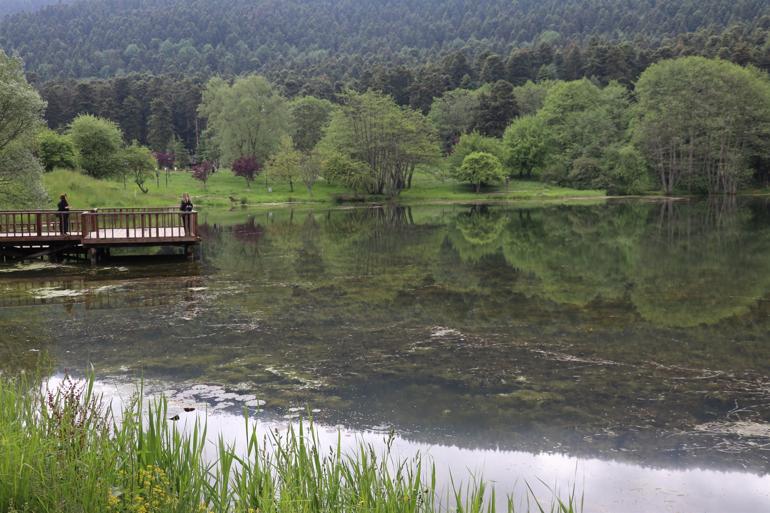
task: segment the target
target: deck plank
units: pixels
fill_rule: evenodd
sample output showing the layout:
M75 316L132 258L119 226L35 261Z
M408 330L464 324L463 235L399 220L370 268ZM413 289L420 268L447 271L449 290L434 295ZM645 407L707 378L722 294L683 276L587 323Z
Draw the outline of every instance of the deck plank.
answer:
M70 230L65 234L61 234L58 229L58 223L49 220L59 214L43 211L32 211L28 213L0 211L0 217L4 221L0 226L0 245L7 247L20 246L26 247L77 242L84 247L146 245L182 245L197 244L200 240L197 227L197 213L194 212L181 216L172 209L167 208L145 209L107 210L103 212L79 212L70 214ZM91 230L86 232L79 231L86 226ZM29 219L37 219L37 223L31 223ZM23 223L16 220L27 219ZM186 229L182 222L188 225Z

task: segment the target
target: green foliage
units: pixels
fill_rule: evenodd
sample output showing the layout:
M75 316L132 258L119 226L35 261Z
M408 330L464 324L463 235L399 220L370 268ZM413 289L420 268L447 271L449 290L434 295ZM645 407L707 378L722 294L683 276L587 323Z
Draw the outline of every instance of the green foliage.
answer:
M428 116L435 126L444 146L445 153L448 153L461 136L471 131L476 121L476 116L480 105L478 92L465 89L456 89L447 92L439 98L434 99Z
M286 101L264 77L254 75L238 78L231 85L220 78L213 78L207 84L199 110L200 115L207 119L210 139L217 147L225 164L244 156L255 156L258 162L265 162L278 149L282 136L289 134L290 116Z
M170 145L175 137L173 128L172 115L171 110L163 97L153 99L150 105L150 113L147 125L147 142L152 149L158 151L166 151L170 149Z
M295 146L300 152L307 153L314 149L323 136L323 131L330 121L334 106L330 101L309 96L293 99L289 104L289 109L291 116L291 136Z
M316 151L314 151L302 155L299 171L300 178L306 187L308 194L312 194L313 186L320 177L322 172L323 162L320 152Z
M34 145L35 132L42 124L42 114L46 104L31 86L27 83L22 63L19 59L9 57L0 49L0 206L13 207L25 206L30 207L38 206L46 199L40 180L42 174L41 166L30 150Z
M348 161L367 164L370 180L356 182L360 185L366 184L368 193L393 196L410 187L416 165L434 161L438 155L438 145L434 129L422 114L407 108L401 108L388 96L372 91L364 93L346 92L343 98L345 102L335 114L321 144L326 155L345 155Z
M742 30L719 41L709 41L710 33L683 39L690 46L697 44L713 54L724 46L729 56L745 41L751 44L748 59L761 57L758 51L766 41L752 31L762 28L769 9L765 0L746 0L737 4L723 0L648 2L636 4L598 0L495 0L446 2L429 0L416 4L407 0L330 3L287 0L259 13L259 29L254 30L255 14L253 0L217 0L196 3L192 10L188 1L137 2L88 0L57 6L53 10L19 15L1 22L2 48L20 51L35 73L44 80L59 77L102 77L139 72L235 76L256 71L270 77L284 76L292 90L329 98L338 82L348 83L362 74L362 66L399 59L394 68L435 63L462 45L472 62L485 51L501 56L507 72L510 68L504 58L516 47L551 48L535 55L526 78L533 79L539 69L555 60L556 47L598 39L599 51L591 51L583 64L588 75L611 79L627 65L630 53L632 67L637 63L636 51L626 52L620 43L641 39L639 53L654 56L657 44L666 43L665 51L681 51L673 37L685 31L724 29L743 22ZM466 75L475 80L490 57L486 55L475 69L463 62L450 62L442 72L451 88L459 86ZM486 74L497 80L500 66L486 66L494 71ZM176 23L157 23L173 19Z
M721 60L710 60L699 57L688 58L659 62L644 72L637 84L637 121L634 127L635 140L655 169L659 185L668 195L680 188L695 192L734 193L748 181L752 172L752 163L768 155L767 141L770 136L770 81L766 74Z
M452 148L452 152L447 156L446 161L449 174L453 175L459 172L465 158L470 154L476 152L482 152L494 155L502 163L505 158L505 150L500 140L493 137L488 137L474 131L470 133L462 135L456 145Z
M304 422L263 438L255 425L245 418L245 451L238 451L220 437L209 456L206 421L191 421L184 431L169 419L169 405L165 398L150 400L147 405L142 389L117 412L105 407L94 389L94 377L81 384L67 378L46 395L41 384L3 375L0 379L0 447L0 511L56 511L62 513L90 513L255 512L323 513L329 511L360 511L433 513L448 509L436 483L436 471L419 455L407 461L396 458L388 444L382 452L362 442L347 452L339 441L329 448L323 445L313 424ZM494 494L489 494L483 481L466 486L461 485L447 498L458 511L476 513L494 510ZM560 513L574 513L575 498L570 496ZM514 498L510 496L508 512L513 513ZM536 507L543 508L531 492Z
M370 170L367 164L363 162L354 160L348 155L336 152L330 153L326 152L323 159L322 174L328 182L338 184L357 192L367 192L375 186Z
M603 172L603 183L596 183L598 187L606 189L609 194L641 194L653 189L653 184L646 160L639 150L631 144L613 145L604 153Z
M536 114L542 107L549 90L557 83L551 80L536 83L530 80L524 84L513 88L513 92L520 115L524 116Z
M120 172L119 152L123 144L122 134L118 126L112 121L91 115L85 114L77 117L70 126L68 133L78 153L79 165L87 174L96 178L103 178L115 175Z
M77 165L77 157L74 144L68 135L59 134L49 129L44 129L39 132L37 138L37 154L46 172L50 172L55 168L75 169Z
M40 208L47 200L47 195L41 181L43 170L38 160L29 148L19 142L0 151L0 208L8 209L29 208Z
M516 173L520 177L538 176L542 169L548 156L548 135L546 125L542 117L530 115L518 118L506 129L503 139L503 144L505 151L505 164L510 174Z
M190 156L188 151L179 137L174 136L171 142L170 150L173 154L175 159L174 166L180 169L184 169L190 166ZM205 157L200 160L210 160Z
M504 179L505 175L501 164L497 157L489 153L479 152L473 152L465 157L459 171L454 174L454 177L460 181L473 184L477 193L480 192L481 185L492 184L498 183Z
M188 150L194 150L199 139L201 126L197 118L197 108L200 103L203 80L197 77L164 75L156 76L141 74L131 74L105 79L90 79L81 81L65 80L51 81L37 85L42 96L48 103L46 118L49 127L59 130L68 126L77 115L87 113L110 119L118 123L127 141L136 140L144 145L159 146L159 150L166 151L170 134L175 134Z
M46 104L35 90L28 83L24 74L23 62L19 59L8 57L4 51L0 49L0 152L24 138L29 138L42 123L42 117Z
M275 180L284 182L289 184L290 192L294 192L294 183L300 175L300 166L302 159L302 153L295 149L291 137L286 135L281 138L280 144L277 150L269 160L266 167L266 175Z
M475 128L484 135L498 137L502 136L503 132L510 122L519 112L513 92L513 87L511 83L503 80L498 80L492 84L489 88L482 90L479 95L479 103L476 115Z
M121 166L125 167L132 176L134 182L142 192L146 194L148 190L144 183L154 174L156 167L156 162L150 149L139 145L135 140L132 144L122 149L119 154L118 159Z
M566 186L581 188L592 188L607 187L619 191L624 188L624 183L615 183L611 180L618 175L609 167L610 163L607 153L611 148L624 145L628 138L628 128L630 117L630 105L627 89L614 83L602 88L584 79L579 81L557 83L551 87L546 97L543 108L536 115L544 126L544 136L547 141L548 151L542 174L544 180Z

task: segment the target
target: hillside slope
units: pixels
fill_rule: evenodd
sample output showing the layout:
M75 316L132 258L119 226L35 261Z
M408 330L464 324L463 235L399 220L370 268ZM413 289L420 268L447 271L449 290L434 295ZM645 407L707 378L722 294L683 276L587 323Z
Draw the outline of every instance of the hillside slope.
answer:
M65 3L68 0L2 0L0 3L0 18L20 12L30 12L45 6L61 4Z
M474 55L486 50L507 54L512 47L527 45L541 39L555 42L584 41L595 35L610 40L631 40L651 42L707 27L722 28L740 22L751 26L770 25L770 2L763 0L338 0L82 0L5 18L0 24L0 46L8 52L17 50L25 60L28 69L43 80L67 77L106 77L129 72L213 74L218 73L269 72L288 67L295 68L333 58L349 60L352 66L367 66L375 62L415 64L463 47ZM33 3L45 0L9 0L18 3Z

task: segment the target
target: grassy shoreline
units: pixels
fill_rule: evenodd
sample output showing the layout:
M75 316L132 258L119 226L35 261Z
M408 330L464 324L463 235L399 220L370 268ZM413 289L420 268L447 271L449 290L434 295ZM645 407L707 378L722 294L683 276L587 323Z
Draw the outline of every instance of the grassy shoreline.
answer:
M267 185L260 177L248 188L244 179L235 176L228 170L221 170L212 175L205 188L188 173L180 172L161 173L158 181L154 180L148 183L150 192L144 195L131 181L126 184L113 180L97 180L73 171L58 170L44 175L44 186L50 198L56 198L66 192L72 208L122 207L141 206L177 205L182 192L190 192L196 206L225 208L229 207L277 204L336 204L340 198L353 198L353 194L343 188L319 181L310 194L301 183L291 191L288 185L271 183ZM526 200L544 201L597 200L606 196L603 191L569 189L532 181L511 181L507 187L490 188L478 194L472 191L472 187L449 180L441 180L428 174L416 174L412 188L402 192L397 201L402 204L454 202L506 202ZM381 197L355 198L363 202L382 202L387 200Z
M362 441L354 451L343 453L339 437L336 447L322 447L311 423L261 438L254 427L245 419L246 452L238 452L220 436L215 442L208 437L205 423L196 422L190 430L178 429L163 398L146 402L140 392L119 411L113 413L95 393L93 376L84 383L65 380L56 390L46 391L40 384L0 375L0 486L0 513L40 513L325 513L329 512L434 513L453 510L459 513L495 513L496 505L494 490L482 480L454 487L444 498L437 490L435 467L418 455L408 460L395 460L388 447L380 453ZM532 511L574 513L580 506L574 495L564 502L556 498L550 506L541 505L529 489L527 501ZM204 449L213 441L216 448L214 458L204 455ZM514 497L507 498L507 512L514 512Z

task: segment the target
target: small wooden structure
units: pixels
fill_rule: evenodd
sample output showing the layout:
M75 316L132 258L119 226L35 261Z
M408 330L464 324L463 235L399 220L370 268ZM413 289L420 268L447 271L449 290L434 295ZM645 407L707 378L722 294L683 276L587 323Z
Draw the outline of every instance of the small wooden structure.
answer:
M87 254L92 262L109 253L111 247L178 246L185 248L185 253L189 255L199 242L197 212L181 212L175 207L149 208L117 208L86 210L73 210L64 213L50 210L0 211L0 256L13 259L27 259L50 255L59 255L70 252L82 252Z

